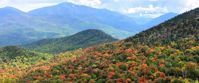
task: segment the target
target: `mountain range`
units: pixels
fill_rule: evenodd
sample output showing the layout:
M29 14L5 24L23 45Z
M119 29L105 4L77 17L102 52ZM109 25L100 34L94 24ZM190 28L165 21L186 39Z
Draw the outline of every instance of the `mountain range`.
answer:
M17 9L10 7L0 8L0 35L1 39L0 42L0 46L14 45L18 45L30 43L39 40L49 38L56 38L68 36L87 29L97 29L101 30L110 35L116 38L121 39L128 37L148 28L150 28L148 26L144 25L138 25L134 19L119 13L104 9L98 9L80 5L75 5L71 3L66 3L66 2L54 6L46 7L33 10L29 12L23 12ZM166 16L158 21L153 21L152 23L146 24L152 26L171 18L170 15Z
M9 51L17 54L20 50L19 54L23 56L20 57L12 58L7 57L12 60L10 60L0 63L0 82L5 83L24 83L28 82L45 83L68 83L72 82L83 83L146 83L198 83L199 71L199 36L199 8L189 11L175 17L164 22L144 31L140 32L135 35L130 37L123 40L115 41L116 39L108 35L104 32L100 30L91 29L80 32L71 36L60 38L47 39L43 40L27 45L30 50L39 49L35 51L45 50L47 47L47 52L62 52L54 55L48 54L43 54L35 56L31 56L33 54L29 54L30 56L26 56L26 52L20 52L26 49L15 47L7 47L0 49L0 56L4 56L8 54L10 57ZM110 39L110 43L95 45L91 42L92 46L86 46L91 44L87 41L98 41L103 39L105 40ZM69 49L68 46L73 49L77 47L73 45L78 45L78 48L85 44L86 48L65 52ZM62 49L60 51L56 50L60 48ZM34 15L39 18L41 18L40 16ZM28 53L33 51L26 50L28 51ZM38 48L42 47L41 49Z

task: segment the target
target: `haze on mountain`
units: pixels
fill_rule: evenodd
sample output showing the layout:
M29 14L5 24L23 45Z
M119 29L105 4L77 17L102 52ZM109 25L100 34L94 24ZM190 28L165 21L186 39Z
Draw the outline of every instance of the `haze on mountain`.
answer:
M29 42L36 41L36 40L51 37L56 37L57 33L58 35L57 31L56 26L47 22L40 20L42 19L35 18L17 9L10 7L6 7L4 8L0 8L0 17L1 15L0 24L0 38L1 38L0 42L0 46L11 45L21 44Z
M97 29L101 30L110 35L116 38L122 39L135 34L139 32L148 28L149 27L143 27L137 24L136 21L129 17L115 12L104 9L98 9L80 5L75 5L71 3L66 3L66 2L54 6L46 7L33 10L27 13L21 11L17 9L10 7L0 8L0 17L1 15L0 24L0 35L1 39L0 42L0 46L15 45L25 44L28 43L43 39L50 38L57 38L71 35L80 31L88 29ZM159 23L164 21L158 21L158 23L149 23L151 27L152 26ZM170 17L164 17L166 18L162 20L170 19Z

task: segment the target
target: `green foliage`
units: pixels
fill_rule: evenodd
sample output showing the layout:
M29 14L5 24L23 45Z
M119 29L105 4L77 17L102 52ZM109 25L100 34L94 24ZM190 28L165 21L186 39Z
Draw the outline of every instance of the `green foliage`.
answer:
M62 38L50 39L43 40L30 44L26 45L25 48L29 48L30 50L34 50L40 52L55 53L59 53L61 52L74 50L80 48L84 48L94 45L116 41L116 39L101 31L100 30L90 29L91 30L86 30L78 33L71 36Z

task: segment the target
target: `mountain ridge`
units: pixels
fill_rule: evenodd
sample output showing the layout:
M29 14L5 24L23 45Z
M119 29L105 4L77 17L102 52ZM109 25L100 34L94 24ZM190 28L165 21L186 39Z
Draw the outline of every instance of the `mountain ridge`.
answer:
M100 30L92 29L87 29L89 30L82 31L70 36L65 37L61 38L51 39L46 39L42 40L29 44L25 45L24 47L29 49L32 50L33 50L41 52L58 53L66 51L75 50L75 49L88 47L94 45L106 43L112 42L118 40L105 33Z

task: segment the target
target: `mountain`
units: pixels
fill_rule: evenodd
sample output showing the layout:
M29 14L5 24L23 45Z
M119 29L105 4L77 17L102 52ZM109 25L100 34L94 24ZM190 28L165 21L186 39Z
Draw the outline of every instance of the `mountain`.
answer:
M167 21L152 28L142 32L134 36L127 39L125 40L127 41L131 41L148 44L163 44L168 43L174 41L181 40L179 39L189 38L191 37L197 40L198 40L199 31L198 29L199 21L198 23L199 17L198 18L199 10L198 8L189 12L187 12L176 17Z
M174 17L178 15L177 13L174 13L170 12L172 13L167 13L156 18L152 19L150 19L152 20L142 25L143 29L147 29L153 27L166 21L173 18Z
M20 15L24 14L24 13L17 9L10 7L3 7L5 8L0 8L0 15L3 16L7 16L11 15L10 16L14 15L18 15L22 14Z
M105 33L99 30L91 29L87 30L86 30L75 34L71 36L61 38L51 39L46 39L36 42L26 45L25 44L25 48L27 48L31 50L34 50L40 52L41 52L58 53L66 51L74 50L80 48L85 48L90 46L97 45L99 44L112 42L118 40Z
M1 39L0 42L0 46L17 45L25 44L28 43L47 38L57 38L71 35L78 32L88 29L97 29L102 30L107 33L116 38L120 38L120 39L128 37L130 35L137 33L139 28L136 27L137 25L132 18L126 16L121 14L104 9L97 9L79 5L75 5L70 3L62 3L57 5L48 7L40 8L26 13L14 8L10 7L0 8L0 35Z
M60 37L60 34L61 30L58 31L53 24L48 24L50 23L40 20L42 19L35 18L27 14L26 13L14 8L10 7L6 7L4 8L0 8L0 18L1 16L0 23L0 35L1 39L0 42L0 46L12 45L28 43L31 42L45 38L52 37Z
M65 2L54 6L46 7L34 10L29 12L30 15L42 18L52 23L56 23L57 25L64 26L69 26L70 28L78 30L78 32L82 30L91 29L98 29L102 30L111 35L118 38L124 38L130 35L130 34L134 34L140 29L136 27L138 26L133 19L127 16L120 14L116 12L113 12L109 10L103 9L97 9L85 6L79 5L77 5L70 3Z
M63 83L68 82L73 82L88 83L86 82L97 83L144 83L191 83L198 82L199 72L199 64L198 66L199 58L199 45L198 36L199 12L199 8L198 8L182 14L161 24L122 41L115 42L111 44L107 44L99 46L87 48L81 51L65 53L58 55L57 59L52 58L52 62L57 64L52 65L52 63L46 64L41 65L39 69L32 71L22 78L21 77L20 81L41 82L39 83L48 82L59 82ZM68 56L75 57L71 59L68 59Z

